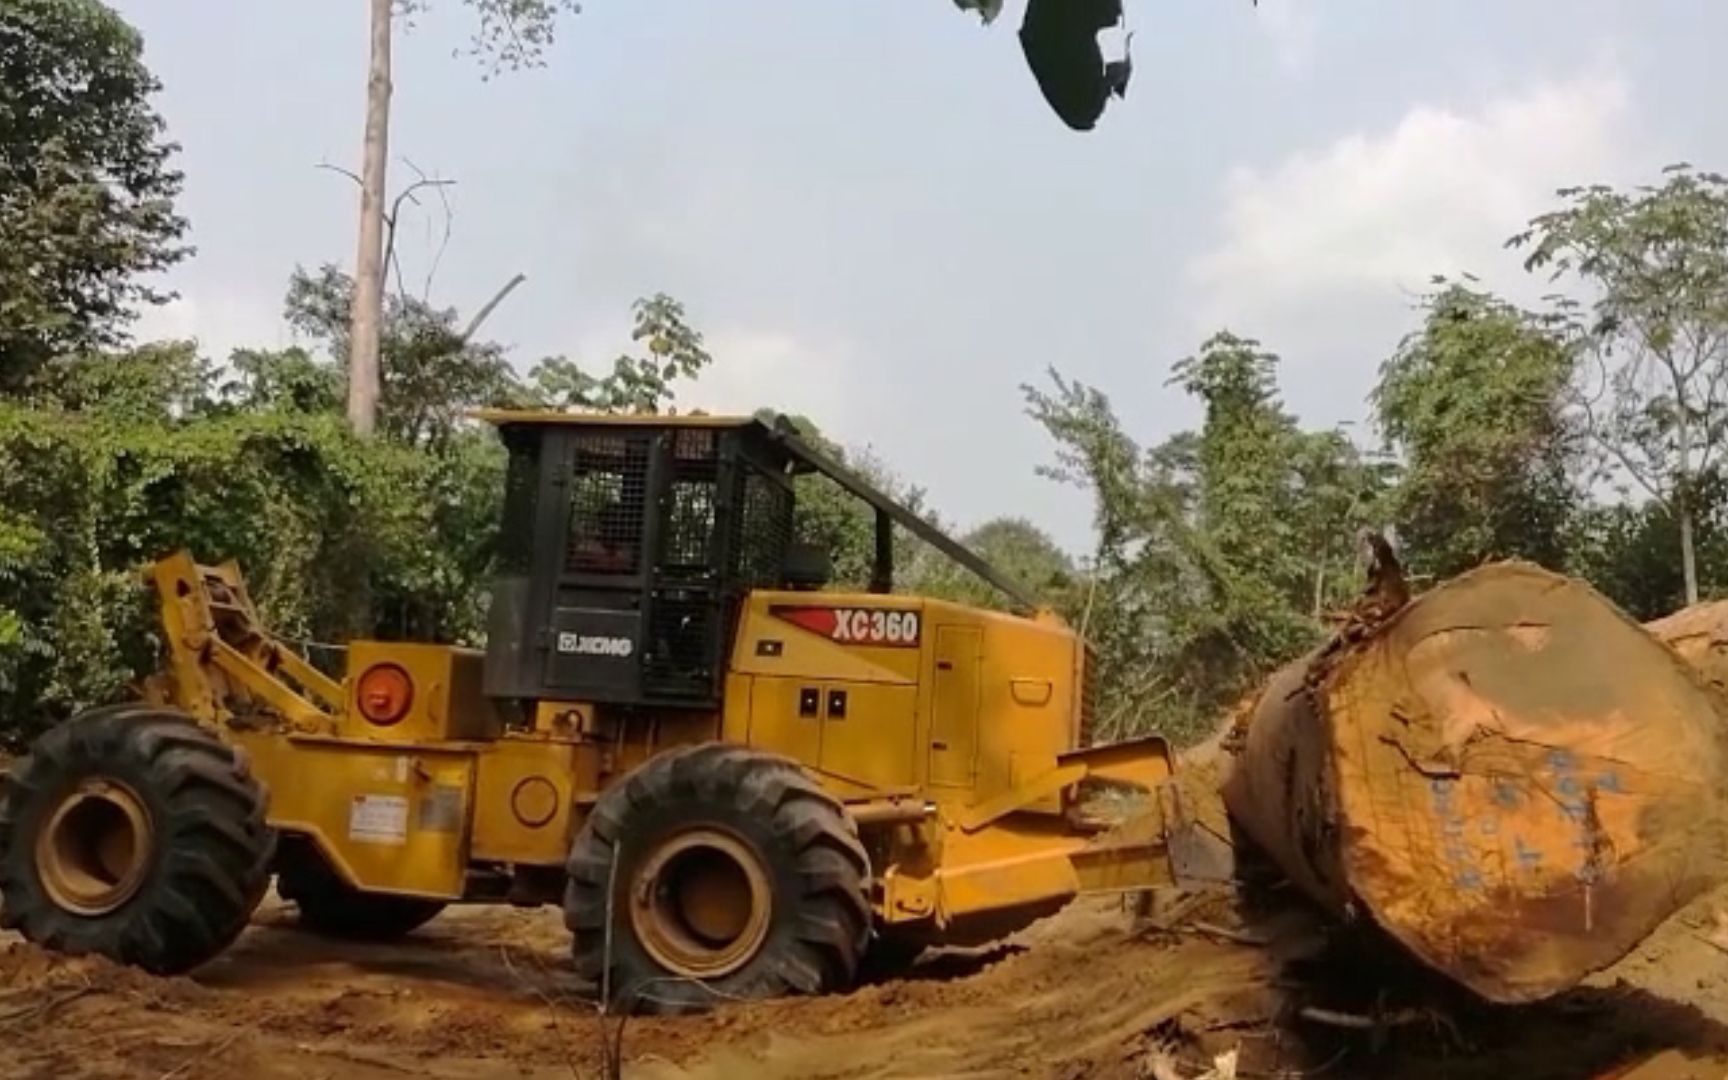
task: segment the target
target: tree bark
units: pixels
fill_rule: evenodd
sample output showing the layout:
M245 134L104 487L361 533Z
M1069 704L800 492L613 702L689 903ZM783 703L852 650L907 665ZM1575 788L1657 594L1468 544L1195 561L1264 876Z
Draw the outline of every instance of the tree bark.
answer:
M384 282L384 208L388 147L388 131L391 91L391 46L392 0L370 0L370 56L367 87L367 105L361 175L361 209L350 327L347 415L356 434L370 436L375 427L380 385L380 340Z
M1682 499L1679 504L1678 513L1681 541L1685 596L1685 602L1689 606L1699 603L1699 592L1696 565L1693 516L1688 501Z

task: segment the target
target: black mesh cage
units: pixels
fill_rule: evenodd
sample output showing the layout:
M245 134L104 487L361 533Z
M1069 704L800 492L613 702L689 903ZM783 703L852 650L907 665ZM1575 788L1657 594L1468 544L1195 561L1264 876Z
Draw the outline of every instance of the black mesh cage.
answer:
M644 662L644 674L659 694L673 696L711 694L715 688L715 621L718 617L714 594L705 590L660 589L655 591L650 609L648 632L649 645Z
M519 450L512 444L506 532L519 533L525 544L518 554L532 569L513 578L501 574L489 630L488 684L497 695L634 705L711 707L719 701L740 607L752 589L781 585L792 531L793 496L785 451L762 425L644 419L522 425Z
M745 587L771 586L780 584L793 528L793 493L785 480L750 466L745 473L735 552L734 574Z
M719 474L718 440L714 431L695 429L676 432L672 441L670 475L666 498L666 512L661 541L660 571L668 577L708 576L714 561L713 547L717 517Z
M649 442L641 437L599 434L583 436L575 445L571 473L570 518L567 536L566 569L571 573L634 574L639 572L647 501Z

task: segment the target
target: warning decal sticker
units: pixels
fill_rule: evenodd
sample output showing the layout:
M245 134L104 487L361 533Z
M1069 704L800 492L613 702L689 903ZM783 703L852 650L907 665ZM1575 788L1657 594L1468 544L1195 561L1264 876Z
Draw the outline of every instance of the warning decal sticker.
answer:
M404 797L380 795L356 795L353 799L350 812L349 837L356 842L401 845L406 843L409 808L408 799Z

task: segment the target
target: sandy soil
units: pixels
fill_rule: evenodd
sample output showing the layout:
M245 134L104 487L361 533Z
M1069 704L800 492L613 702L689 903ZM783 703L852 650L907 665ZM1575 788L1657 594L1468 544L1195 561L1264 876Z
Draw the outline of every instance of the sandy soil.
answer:
M1632 958L1588 988L1542 1007L1505 1011L1448 1003L1384 1037L1313 1023L1294 1014L1303 1004L1357 1009L1387 988L1389 1009L1413 990L1367 968L1304 974L1302 959L1322 940L1305 917L1287 915L1234 932L1279 943L1266 948L1213 933L1236 925L1230 910L1189 912L1187 929L1172 933L1136 931L1119 903L1081 903L995 950L930 957L905 977L836 997L729 1006L696 1018L604 1020L580 1000L564 969L565 934L555 913L486 908L450 911L409 940L391 945L334 944L295 931L283 907L269 903L235 949L191 978L157 979L99 961L58 957L0 937L0 1077L107 1080L393 1078L604 1077L609 1039L621 1043L624 1074L660 1080L731 1077L1091 1077L1200 1076L1218 1054L1238 1053L1238 1076L1589 1077L1615 1075L1642 1061L1637 1080L1728 1074L1728 953L1710 942L1725 893L1684 913Z
M1233 1055L1236 1077L1692 1080L1728 1078L1728 887L1689 906L1623 962L1561 999L1522 1009L1484 1008L1373 947L1355 948L1301 909L1253 917L1225 897L1136 918L1120 901L1086 900L993 949L932 955L901 977L828 998L728 1005L702 1017L601 1018L567 972L567 936L555 910L452 909L406 941L390 944L335 943L295 930L291 908L269 899L235 948L189 978L161 979L95 959L59 957L0 933L0 1080L185 1080L232 1077L247 1080L601 1078L615 1059L624 1075L652 1080L949 1077L1222 1079ZM1363 1031L1319 1022L1316 1008L1357 1017L1400 1014L1415 1021ZM1223 818L1212 784L1185 784L1201 819ZM1205 781L1215 762L1209 747L1186 756L1187 779Z

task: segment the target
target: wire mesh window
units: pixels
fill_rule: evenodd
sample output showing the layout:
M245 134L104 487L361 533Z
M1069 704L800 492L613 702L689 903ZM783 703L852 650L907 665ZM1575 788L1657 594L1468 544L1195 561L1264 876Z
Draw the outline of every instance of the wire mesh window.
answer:
M566 565L569 571L583 573L634 574L639 570L647 495L648 441L639 437L597 435L580 438L575 450L571 480L570 511Z
M751 467L745 474L737 547L737 576L748 586L778 585L782 577L785 560L792 533L793 495L788 485Z
M719 474L716 437L713 431L687 430L675 432L672 445L671 479L667 495L667 512L662 539L661 570L673 575L703 574L710 570L713 560L712 551L717 514L717 495Z
M661 692L706 695L714 691L715 626L716 606L712 594L704 590L667 590L656 593L652 602L649 630L650 649L645 660L645 674Z

